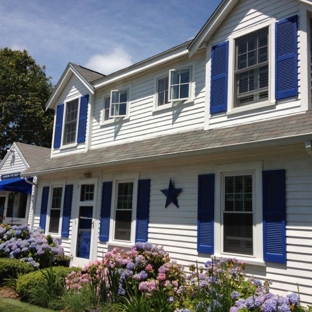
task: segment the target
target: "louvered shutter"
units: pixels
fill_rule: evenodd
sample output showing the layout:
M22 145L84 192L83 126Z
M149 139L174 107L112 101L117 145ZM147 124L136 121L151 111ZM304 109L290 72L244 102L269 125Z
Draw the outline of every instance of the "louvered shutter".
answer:
M65 186L64 203L63 209L62 224L62 229L61 233L62 237L68 238L69 236L70 221L71 215L72 199L73 185L67 185Z
M286 224L285 220L286 216L285 193L285 170L263 171L263 233L264 237L263 241L264 253L264 260L269 262L286 263Z
M46 222L46 218L48 205L49 191L49 186L45 186L44 188L43 186L42 195L41 207L40 216L40 221L39 225L41 229L45 232Z
M63 121L64 108L64 104L58 104L56 110L56 117L54 133L54 143L53 147L56 148L60 148L61 144L62 131Z
M110 215L111 208L112 190L112 182L103 182L102 187L102 195L101 210L100 223L100 227L99 240L102 242L107 242L109 239L109 235Z
M285 20L280 21L276 23L276 41L275 39L276 45L276 99L281 99L298 95L298 61L297 26L297 16L293 16Z
M197 224L198 228L197 239L197 248L198 252L213 254L214 252L214 187L214 174L207 174L205 175L199 175L198 180L198 217Z
M86 139L87 118L88 108L89 96L88 94L86 95L81 97L80 104L79 119L78 130L77 143L84 143Z
M227 100L228 78L228 42L225 42L212 47L211 62L211 88L210 113L212 114L222 112L227 110Z
M144 242L148 241L148 228L149 218L150 196L150 179L147 179L143 180L139 180L138 183L137 207L136 228L136 242Z

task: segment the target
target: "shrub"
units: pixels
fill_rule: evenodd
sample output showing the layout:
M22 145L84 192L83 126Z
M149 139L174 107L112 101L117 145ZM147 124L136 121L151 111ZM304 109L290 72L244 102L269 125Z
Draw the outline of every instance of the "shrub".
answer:
M71 268L63 267L54 267L46 269L34 271L24 275L20 276L17 281L16 290L17 294L24 300L30 300L30 294L29 290L36 288L41 288L43 292L43 290L47 288L46 282L47 280L47 275L55 274L55 279L59 280L63 288L65 284L64 279L68 274L74 270L80 270ZM52 272L47 271L52 269Z
M35 267L45 268L54 264L57 259L61 259L65 257L63 248L60 245L60 240L53 238L49 235L45 235L42 230L38 229L31 231L27 225L17 226L13 226L5 224L0 225L0 258L2 257L19 259L29 263Z
M0 258L0 285L2 284L4 279L12 277L12 278L16 278L18 274L25 274L33 271L34 267L30 265L30 264L16 259Z

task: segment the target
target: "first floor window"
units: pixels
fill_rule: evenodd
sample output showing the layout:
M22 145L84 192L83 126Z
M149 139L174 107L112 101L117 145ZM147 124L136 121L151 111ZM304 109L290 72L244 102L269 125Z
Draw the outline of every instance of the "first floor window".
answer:
M190 70L191 69L187 68L186 69L176 70L172 70L169 72L170 90L170 100L185 100L189 98L190 90L190 83L191 75Z
M235 43L235 69L236 91L236 101L235 106L241 106L262 101L268 100L269 70L268 39L268 28L265 28L237 39Z
M133 199L133 182L126 182L124 183L118 183L117 188L117 194L115 214L115 228L114 239L119 240L131 241L131 227L132 221Z
M63 144L68 144L76 142L77 123L78 109L79 99L74 100L66 103L65 119L64 130L64 135Z
M52 191L52 195L50 213L49 232L52 233L59 233L60 220L61 214L62 201L63 189L62 187L53 187Z
M239 175L235 176L224 176L224 196L223 219L223 246L224 252L251 255L253 254L253 190L252 175Z
M166 77L160 78L157 81L157 106L161 106L165 104L169 103L168 98L168 81L169 77L167 75Z
M128 91L126 90L122 90L120 91L112 91L111 94L111 117L123 117L127 115L128 95Z

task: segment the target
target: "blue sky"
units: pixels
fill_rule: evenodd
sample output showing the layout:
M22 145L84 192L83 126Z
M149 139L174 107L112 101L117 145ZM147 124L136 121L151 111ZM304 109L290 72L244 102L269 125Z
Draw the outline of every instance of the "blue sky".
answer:
M46 0L0 0L0 48L7 47L16 50L27 50L40 66L46 65L46 74L52 77L52 83L56 84L68 63L72 62L100 72L104 74L108 74L171 48L193 38L201 28L222 0Z

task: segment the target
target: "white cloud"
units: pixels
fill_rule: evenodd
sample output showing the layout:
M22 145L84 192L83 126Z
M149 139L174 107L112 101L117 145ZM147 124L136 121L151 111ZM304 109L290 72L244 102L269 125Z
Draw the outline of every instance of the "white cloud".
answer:
M97 71L106 75L107 75L121 69L129 66L133 63L131 59L131 57L123 48L119 47L115 48L113 51L107 54L99 54L93 55L85 65L88 68Z

